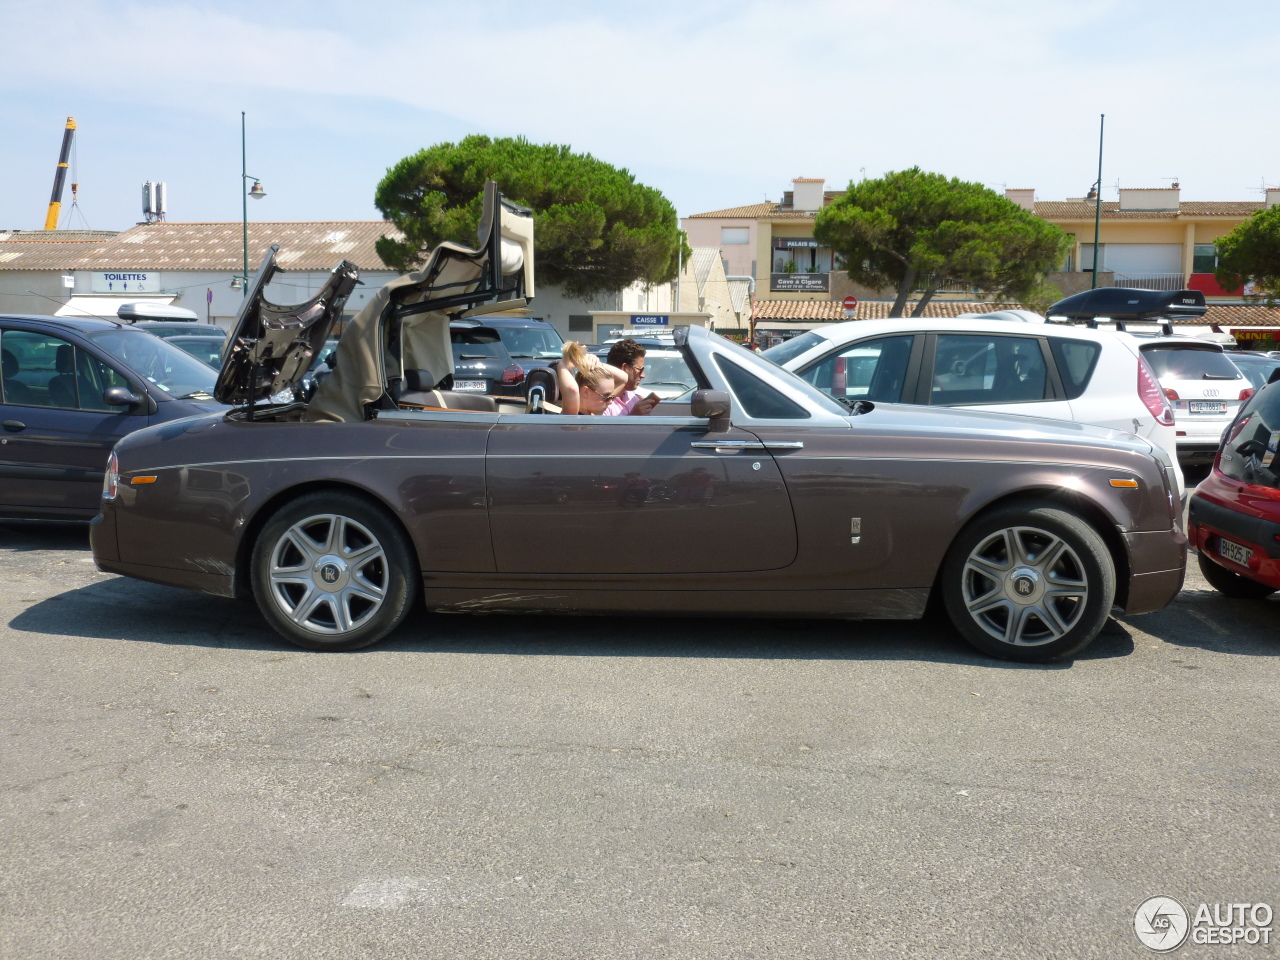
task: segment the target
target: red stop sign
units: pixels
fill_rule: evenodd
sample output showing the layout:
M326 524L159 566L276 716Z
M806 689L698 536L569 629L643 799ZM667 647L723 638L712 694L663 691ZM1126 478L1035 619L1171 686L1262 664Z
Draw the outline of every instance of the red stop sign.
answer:
M843 306L845 310L851 312L855 310L858 304L857 298L853 296L846 296L843 301Z

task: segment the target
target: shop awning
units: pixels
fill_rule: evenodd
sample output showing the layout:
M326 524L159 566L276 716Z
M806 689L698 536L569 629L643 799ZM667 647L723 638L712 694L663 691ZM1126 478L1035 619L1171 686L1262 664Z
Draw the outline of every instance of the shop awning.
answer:
M140 296L124 297L102 296L73 296L55 312L53 316L66 318L83 317L94 317L108 319L116 319L119 306L129 303L147 302L165 306L171 305L176 296Z

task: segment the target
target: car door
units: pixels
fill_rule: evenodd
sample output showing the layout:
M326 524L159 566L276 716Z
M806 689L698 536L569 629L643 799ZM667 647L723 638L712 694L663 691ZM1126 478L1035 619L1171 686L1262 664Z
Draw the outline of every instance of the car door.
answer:
M802 378L825 393L838 399L865 400L876 402L910 402L911 396L903 397L904 389L915 380L914 370L918 367L924 337L906 334L860 340L839 348L807 365L797 372Z
M986 411L1071 421L1072 414L1047 345L1041 337L1011 334L966 332L960 333L939 332L929 335L914 402L936 406L979 407Z
M4 361L3 402L0 407L0 505L13 510L53 516L88 517L97 512L106 461L112 447L122 435L147 424L145 412L110 406L103 401L102 394L110 385L136 389L123 374L82 345L50 333L34 329L7 328L0 331L0 348Z
M577 417L546 415L504 415L489 434L486 472L494 556L499 573L592 574L698 574L771 570L787 566L796 556L796 531L789 498L777 466L766 450L754 449L744 456L742 444L761 446L753 435L737 428L710 434L708 420L689 417Z

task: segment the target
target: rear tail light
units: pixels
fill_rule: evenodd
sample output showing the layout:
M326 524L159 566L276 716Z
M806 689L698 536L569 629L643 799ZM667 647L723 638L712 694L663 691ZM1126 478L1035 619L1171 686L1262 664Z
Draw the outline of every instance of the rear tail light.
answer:
M119 477L118 460L113 450L108 458L102 493L102 500L113 500L117 497Z
M842 357L835 358L833 373L832 388L833 394L837 396L845 396L847 387L847 369L846 358Z
M1158 423L1165 426L1174 426L1173 412L1166 395L1162 391L1154 375L1146 361L1139 355L1138 360L1137 387L1140 399Z
M1255 390L1251 387L1243 389L1240 393L1239 398L1240 401L1245 401L1251 398L1255 394Z
M1165 388L1163 392L1166 398L1172 401L1176 401L1180 399L1180 397L1176 390L1169 388Z
M513 364L504 370L501 377L501 383L504 385L511 385L520 383L524 378L525 374L521 367Z

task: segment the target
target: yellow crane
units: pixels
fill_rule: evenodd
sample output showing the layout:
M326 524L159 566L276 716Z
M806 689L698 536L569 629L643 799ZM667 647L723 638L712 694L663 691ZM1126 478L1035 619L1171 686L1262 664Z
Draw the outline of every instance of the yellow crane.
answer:
M48 231L57 229L61 205L61 200L68 167L68 162L76 128L74 117L68 117L66 123L51 199L48 210L44 229Z

